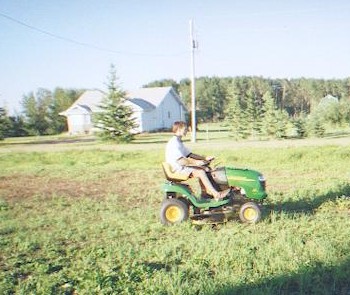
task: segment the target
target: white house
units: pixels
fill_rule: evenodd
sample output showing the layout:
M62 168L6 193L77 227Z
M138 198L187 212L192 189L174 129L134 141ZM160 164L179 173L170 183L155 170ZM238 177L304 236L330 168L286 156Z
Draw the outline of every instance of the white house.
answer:
M154 87L152 88L143 88L127 93L127 99L126 104L130 106L134 113L134 117L138 126L134 132L140 133L170 128L175 120L185 120L185 114L187 111L181 99L172 87ZM68 128L69 134L91 133L95 130L92 121L92 114L101 111L99 107L106 93L99 90L88 90L83 93L66 111L59 113L67 118Z

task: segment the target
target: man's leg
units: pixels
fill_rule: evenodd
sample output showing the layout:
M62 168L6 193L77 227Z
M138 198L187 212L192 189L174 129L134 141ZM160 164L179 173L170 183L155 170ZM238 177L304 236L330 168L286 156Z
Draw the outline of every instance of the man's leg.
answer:
M212 184L208 178L205 171L202 169L194 169L194 171L192 173L193 176L197 178L199 178L201 184L202 183L204 185L206 192L214 196L214 197L218 195L218 191L214 188Z
M207 192L213 196L216 200L218 200L222 199L227 196L227 195L230 191L230 189L224 190L226 191L219 192L215 189L207 176L206 172L202 169L194 169L194 172L193 170L192 175L200 180L204 186Z

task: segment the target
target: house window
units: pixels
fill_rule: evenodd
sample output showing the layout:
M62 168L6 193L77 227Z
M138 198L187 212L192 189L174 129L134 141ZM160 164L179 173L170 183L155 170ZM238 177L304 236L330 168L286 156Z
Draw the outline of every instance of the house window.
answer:
M171 117L171 114L169 110L168 112L168 119L172 118Z

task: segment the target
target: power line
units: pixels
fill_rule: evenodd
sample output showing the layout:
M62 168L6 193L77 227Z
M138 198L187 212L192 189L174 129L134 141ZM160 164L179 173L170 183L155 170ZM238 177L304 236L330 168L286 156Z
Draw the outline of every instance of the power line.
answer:
M32 30L49 36L56 39L75 44L81 46L97 50L116 54L127 55L137 56L160 57L167 57L183 55L188 53L187 51L175 53L165 54L152 54L132 52L121 51L100 47L90 43L87 43L76 40L66 37L58 35L42 29L36 27L24 22L14 18L1 12L0 11L0 16L15 23L25 27Z

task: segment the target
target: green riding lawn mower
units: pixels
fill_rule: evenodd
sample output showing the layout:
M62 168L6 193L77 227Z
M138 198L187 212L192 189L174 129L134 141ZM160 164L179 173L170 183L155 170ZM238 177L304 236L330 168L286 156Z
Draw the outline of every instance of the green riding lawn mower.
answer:
M205 171L206 169L208 177L211 181L216 189L220 191L230 189L228 195L223 199L218 201L208 196L203 192L197 195L187 182L188 178L178 173L173 172L169 164L164 162L162 165L165 176L167 180L162 187L164 194L164 199L161 206L160 215L161 222L166 225L170 225L183 222L190 218L194 224L203 224L208 223L213 224L222 223L234 219L238 217L244 223L257 223L261 218L263 200L267 198L266 187L266 182L264 176L259 172L254 170L230 167L229 166L210 168L210 162L203 162Z

